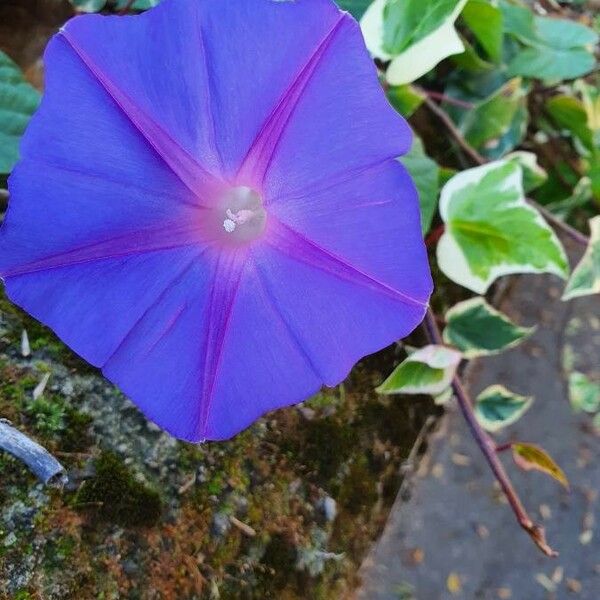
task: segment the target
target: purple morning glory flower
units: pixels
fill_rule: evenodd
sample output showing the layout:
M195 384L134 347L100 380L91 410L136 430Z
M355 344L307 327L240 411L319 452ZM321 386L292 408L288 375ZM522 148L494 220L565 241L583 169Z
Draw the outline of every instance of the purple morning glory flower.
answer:
M0 272L11 300L51 327L70 346L118 385L151 419L179 438L193 441L229 438L268 410L302 401L325 384L332 386L343 380L356 360L408 334L422 319L431 289L414 185L396 157L407 151L412 139L407 125L386 102L356 23L329 0L166 0L155 9L137 17L82 16L70 21L50 43L45 56L47 76L45 97L22 142L22 158L10 178L10 206L0 234Z

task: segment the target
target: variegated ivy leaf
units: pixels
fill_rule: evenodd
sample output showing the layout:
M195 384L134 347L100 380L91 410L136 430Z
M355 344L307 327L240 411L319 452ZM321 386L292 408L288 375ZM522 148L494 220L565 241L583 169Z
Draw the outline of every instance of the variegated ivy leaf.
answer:
M585 374L575 371L569 374L569 399L572 407L575 412L586 412L592 414L600 410L600 384L592 382Z
M93 13L101 11L106 5L106 0L70 0L72 5L79 11L89 13Z
M494 432L517 421L529 408L533 402L533 398L519 395L512 392L500 385L492 385L484 390L476 399L475 408L475 413L477 418L480 423L487 431Z
M429 345L410 354L375 391L381 394L425 394L437 396L446 390L450 385L457 368L462 358L462 354L454 349L438 345Z
M471 110L465 111L464 116L460 122L459 127L465 138L471 145L481 150L491 158L496 158L505 153L507 149L502 141L517 121L520 129L514 143L519 143L525 135L527 126L527 117L526 101L528 89L524 86L521 78L513 78L489 96L476 104ZM526 115L525 119L518 118L523 111Z
M526 328L515 325L510 319L487 303L483 297L476 297L457 304L446 313L446 320L447 324L443 334L444 340L447 344L454 346L460 350L466 358L493 354L516 345L533 332L535 328Z
M505 159L514 161L521 166L523 177L523 186L526 193L538 188L546 182L548 178L548 172L540 166L537 161L537 154L526 151L515 151L505 156Z
M548 474L560 483L567 489L569 489L569 483L564 472L544 449L534 444L524 443L519 442L511 445L514 461L520 468L526 471L535 470Z
M440 268L450 279L479 294L485 293L491 284L500 276L517 273L553 273L565 279L568 274L568 263L563 247L553 231L538 212L525 199L520 166L511 160L502 160L461 172L452 178L442 189L439 207L441 216L447 226L437 248L437 257Z
M569 300L578 297L600 293L600 216L597 216L589 221L590 235L588 246L581 260L574 270L568 282L563 296L563 300Z
M440 62L449 56L462 53L465 49L462 40L453 26L468 0L375 0L365 13L361 20L361 26L367 47L373 56L384 61L391 61L386 72L386 80L392 85L399 85L412 82L429 72Z

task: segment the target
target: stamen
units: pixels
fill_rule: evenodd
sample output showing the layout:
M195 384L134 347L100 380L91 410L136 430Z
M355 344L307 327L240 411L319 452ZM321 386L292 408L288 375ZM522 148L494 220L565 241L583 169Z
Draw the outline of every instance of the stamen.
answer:
M244 186L240 186L231 189L223 199L221 218L221 224L226 233L228 238L236 243L251 241L261 234L265 226L266 215L260 195L251 188Z

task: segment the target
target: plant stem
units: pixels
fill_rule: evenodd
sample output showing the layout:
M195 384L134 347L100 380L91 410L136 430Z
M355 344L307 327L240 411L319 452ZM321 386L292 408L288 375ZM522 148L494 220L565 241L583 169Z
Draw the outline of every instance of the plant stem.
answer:
M414 86L417 91L426 96L433 99L467 109L473 109L475 105L473 103L450 97L442 93Z
M433 114L434 113L445 126L461 149L465 152L476 165L486 165L489 161L475 150L467 141L446 112L430 98L426 97L424 102ZM569 237L583 246L587 246L589 241L586 236L557 217L552 213L531 199L526 200L533 206L549 221L556 227L561 230Z
M118 14L123 15L128 14L131 10L136 0L128 0L127 4L120 10Z
M501 444L496 446L495 449L496 453L504 452L505 451L512 448L513 444L512 442L506 442L508 443Z
M473 409L473 405L459 377L455 376L452 382L452 388L458 402L460 409L472 435L482 452L511 507L519 524L528 534L541 551L548 556L553 557L558 555L547 543L543 527L534 523L528 514L513 486L505 469L496 452L496 445L478 422ZM434 315L429 308L425 318L425 326L431 342L435 344L443 344L443 340Z
M445 224L441 224L438 226L429 233L425 239L425 243L428 248L436 244L439 240L443 234L445 230Z
M488 161L482 156L467 142L462 134L446 112L435 102L430 98L426 96L424 102L431 112L434 113L445 126L451 134L455 141L470 159L477 164L482 165Z
M590 239L578 230L564 222L550 211L532 199L528 198L528 202L542 214L544 218L563 231L563 233L582 246L587 247Z

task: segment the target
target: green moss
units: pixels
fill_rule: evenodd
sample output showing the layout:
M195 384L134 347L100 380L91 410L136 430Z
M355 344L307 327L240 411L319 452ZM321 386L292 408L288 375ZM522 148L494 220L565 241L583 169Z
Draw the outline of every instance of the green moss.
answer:
M274 590L280 590L293 580L297 556L297 551L292 542L283 533L275 533L268 542L261 560L261 564L263 568L259 578L260 579L267 598L278 598L277 594L274 594Z
M300 458L311 470L315 471L319 480L326 482L336 475L340 467L351 455L359 441L356 429L349 422L342 422L334 417L327 417L305 422L302 426L302 436L294 450Z
M77 494L75 505L82 508L95 510L101 519L125 526L150 526L156 523L160 517L162 509L162 503L158 492L143 484L136 481L133 475L119 457L111 452L103 452L95 462L96 474L94 478L84 483Z
M205 457L205 449L200 445L185 443L182 442L180 445L178 458L179 468L184 471L195 470Z
M347 475L342 484L339 497L339 501L342 506L352 514L357 514L373 507L378 498L377 487L377 478L373 473L365 457L359 457L351 466Z
M32 600L33 597L31 595L29 591L25 590L21 590L17 591L14 596L14 600Z
M61 447L64 451L71 452L76 452L83 451L89 447L91 443L91 439L89 433L89 428L93 420L90 415L80 412L72 408L68 408L66 412L64 421L65 427L64 431L61 436Z
M57 397L46 398L45 395L29 403L25 410L26 414L32 419L32 424L36 432L40 433L41 435L49 437L61 431L65 428L65 408L64 403L61 398Z
M77 541L71 536L66 535L55 540L48 540L48 541L44 548L44 568L47 570L51 570L61 568L70 558L74 553L77 547Z
M316 410L337 406L344 401L345 392L343 384L334 390L323 390L305 402L305 405Z

